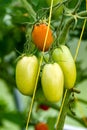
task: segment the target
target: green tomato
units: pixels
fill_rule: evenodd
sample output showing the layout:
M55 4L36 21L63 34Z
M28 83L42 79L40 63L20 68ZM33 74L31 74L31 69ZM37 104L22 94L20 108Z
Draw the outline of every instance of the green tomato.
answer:
M45 96L47 100L54 103L54 102L58 102L61 98L63 93L64 80L63 73L60 67L57 63L53 63L55 64L46 64L43 69L42 71L41 82L43 91Z
M55 19L59 19L59 18L61 15L63 11L63 6L61 6L57 9L54 9L55 12L53 12L53 18ZM55 4L62 2L64 0L53 0L53 5L57 5ZM49 7L51 4L51 0L46 0L46 1Z
M65 87L70 89L73 88L76 80L76 68L74 60L69 50L65 45L61 45L60 48L56 48L53 52L52 56L54 61L56 61L61 67L63 71L64 75L64 81Z
M36 56L25 56L21 58L18 62L16 66L16 81L17 87L20 92L25 95L32 95L33 93L34 88L35 86L36 78L38 70L38 58L37 60Z

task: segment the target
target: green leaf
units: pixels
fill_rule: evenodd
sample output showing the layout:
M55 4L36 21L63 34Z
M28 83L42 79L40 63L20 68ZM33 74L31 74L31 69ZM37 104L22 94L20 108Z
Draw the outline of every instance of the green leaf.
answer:
M6 6L12 2L12 0L0 0L0 9L2 6Z
M37 6L39 2L39 0L31 0L31 3L35 6Z
M47 123L49 127L49 130L54 130L55 128L56 118L54 117L50 117L52 118L48 118Z
M9 121L19 125L24 126L25 122L24 123L24 118L23 114L22 114L18 112L4 112L0 113L0 119L4 119L9 120Z

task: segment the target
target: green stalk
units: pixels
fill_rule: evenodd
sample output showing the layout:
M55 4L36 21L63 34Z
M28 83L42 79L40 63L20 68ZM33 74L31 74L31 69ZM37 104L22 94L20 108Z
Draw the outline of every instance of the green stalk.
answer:
M22 3L27 11L28 11L29 15L31 15L31 16L35 21L36 19L36 14L32 7L27 1L28 0L21 0Z
M72 15L72 16L65 24L59 36L58 40L59 44L65 44L66 38L69 30L71 26L74 21L75 21L76 23L78 18L83 19L85 19L86 18L87 20L87 11L83 11L74 15Z
M63 101L65 102L62 102L62 106L61 106L58 118L56 126L56 130L63 130L64 125L66 116L69 109L69 98L71 94L71 90L67 90L65 91L66 95L65 93L65 99ZM62 110L62 108L63 108L63 109Z
M70 27L74 21L74 18L72 17L67 21L69 22L66 22L65 26L64 26L62 31L59 36L58 42L60 43L58 44L65 44L66 39L68 32L70 28Z
M57 122L57 125L56 130L63 130L65 119L66 116L69 108L68 104L69 106L69 99L71 94L71 90L66 90L64 96L64 97L60 110ZM80 46L83 34L85 27L86 23L86 19L85 18L84 23L82 29L81 35L80 36L80 40L78 42L77 49L75 55L74 60L75 62L78 54L78 51ZM78 13L82 16L84 16L85 13L87 16L87 11L86 11L82 13Z
M83 12L79 12L78 15L82 17L86 17L87 20L87 11L81 11Z
M69 117L73 119L85 127L87 127L87 126L84 121L80 118L79 118L68 112L67 115ZM47 106L52 108L58 111L60 110L60 107L56 104L45 101L46 102L39 103L42 104L48 105ZM86 105L87 103L87 102L81 99L81 101L85 103ZM69 106L68 105L68 107L69 107Z

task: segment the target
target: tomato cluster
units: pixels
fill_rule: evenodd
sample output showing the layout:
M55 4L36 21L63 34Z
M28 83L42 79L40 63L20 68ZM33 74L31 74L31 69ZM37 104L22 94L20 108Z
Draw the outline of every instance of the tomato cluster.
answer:
M52 54L51 56L53 63L47 63L45 62L44 66L40 66L42 67L41 70L40 79L42 88L44 95L49 102L53 102L54 103L60 101L62 97L63 93L64 87L68 89L69 89L73 88L76 80L76 68L74 60L67 46L63 45L60 45L60 47L53 50L51 54ZM39 59L36 55L32 55L28 56L24 55L26 56L21 57L16 66L16 81L17 87L22 94L31 96L33 94L36 82L36 79L39 67ZM40 51L43 51L44 44L47 30L48 29L48 35L47 36L45 50L46 51L49 49L53 41L53 37L51 29L44 23L40 23L42 24L36 25L34 27L32 33L32 39L35 44Z

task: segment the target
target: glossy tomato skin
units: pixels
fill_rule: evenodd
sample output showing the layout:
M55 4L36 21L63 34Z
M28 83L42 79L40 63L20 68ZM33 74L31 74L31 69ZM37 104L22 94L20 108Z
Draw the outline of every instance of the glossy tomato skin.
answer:
M49 130L48 125L45 123L41 122L39 123L35 126L35 130Z
M46 64L43 69L42 71L42 75L41 79L42 87L44 94L47 100L54 103L54 102L58 102L61 98L63 93L63 89L64 81L63 73L60 67L57 63L53 63L55 64Z
M37 47L38 49L42 51L43 49L45 39L47 31L48 26L44 23L40 23L42 24L36 25L34 27L32 33L32 39L34 43ZM47 51L53 42L53 37L51 29L49 28L48 34L45 47L45 51Z
M38 58L37 60L36 56L32 55L34 56L25 56L21 58L18 62L16 66L16 81L17 87L20 92L25 95L32 95L33 93L33 92L35 85L36 78L38 70Z
M52 56L54 61L58 63L61 67L63 71L64 75L64 81L65 87L69 89L73 88L76 80L76 68L74 60L71 54L69 49L67 49L69 48L64 45L61 45L60 48L56 48L53 52Z

